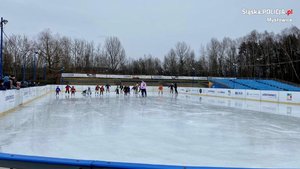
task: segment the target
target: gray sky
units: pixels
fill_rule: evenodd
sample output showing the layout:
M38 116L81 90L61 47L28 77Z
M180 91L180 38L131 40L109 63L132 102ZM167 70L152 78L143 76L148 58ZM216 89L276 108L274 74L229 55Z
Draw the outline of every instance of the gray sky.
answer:
M206 45L212 37L220 39L227 37L235 38L243 36L255 29L261 32L266 30L268 31L279 32L283 29L294 25L300 27L300 0L192 0L88 0L0 0L0 15L9 21L5 27L5 31L8 35L15 34L24 34L35 39L38 33L48 28L54 33L58 33L73 38L78 38L103 44L105 37L110 36L117 36L121 41L126 51L127 56L133 58L141 57L145 54L149 54L161 58L179 41L184 41L190 45L199 56L200 45ZM267 15L242 15L242 9L293 9L293 15L288 16L284 15L269 15L273 18L292 18L293 22L283 23L270 23L266 21Z

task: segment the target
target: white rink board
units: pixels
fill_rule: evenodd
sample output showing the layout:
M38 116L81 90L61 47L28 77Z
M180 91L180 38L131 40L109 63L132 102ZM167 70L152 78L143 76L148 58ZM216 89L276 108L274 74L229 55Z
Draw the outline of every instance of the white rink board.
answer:
M50 86L41 86L37 87L23 88L19 90L12 90L0 91L0 103L1 101L0 108L0 114L4 112L12 109L20 105L36 98L40 96L45 94L50 91Z
M178 92L181 94L199 94L211 96L215 96L229 98L247 99L251 100L264 101L278 102L283 103L287 103L300 104L300 92L274 91L245 90L225 89L203 88L198 88L178 87ZM0 104L0 113L5 112L44 94L50 91L55 91L56 85L50 85L46 86L43 86L27 88L23 88L19 90L14 90L0 91L0 102L4 104ZM226 103L234 107L242 107L246 106L246 109L254 110L255 105L248 103L245 106L243 102L236 101L236 102L230 104ZM95 86L81 85L76 85L75 87L78 93L90 87L93 93L95 90ZM158 92L158 86L149 86L147 89L148 92ZM268 104L261 103L260 108L269 111ZM169 93L170 91L169 87L164 86L164 93ZM58 85L63 93L65 90L65 85ZM111 86L110 92L115 92L116 86ZM287 111L290 111L294 108L289 107L280 109L287 109ZM279 110L272 108L272 111L279 112ZM224 102L218 101L221 104L225 104ZM132 88L132 86L129 87Z
M258 90L246 90L246 97L244 98L248 99L255 100L260 100L261 94L262 93Z
M279 102L294 103L300 103L300 94L299 94L300 92L289 92L285 91L283 92L279 92Z
M279 91L261 91L261 100L264 101L271 101L278 102L279 100Z
M285 103L291 103L300 104L300 92L277 91L261 90L252 90L232 89L225 89L205 88L201 88L201 93L199 89L199 94L211 96L215 96L232 98L236 98L252 100L263 101L267 101Z

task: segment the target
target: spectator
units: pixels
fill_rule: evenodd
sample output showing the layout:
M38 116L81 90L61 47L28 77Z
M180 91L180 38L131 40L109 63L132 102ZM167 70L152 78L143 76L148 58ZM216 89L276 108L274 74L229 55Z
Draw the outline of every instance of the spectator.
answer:
M15 76L13 75L12 74L10 78L11 82L11 88L13 89L17 89L17 80Z
M17 82L16 85L17 85L16 88L18 91L21 87L21 82Z
M10 80L8 75L6 73L3 78L3 83L8 82Z
M6 88L3 84L4 80L0 79L0 90L6 90Z
M21 83L21 87L24 88L28 87L28 82L26 81L22 81Z
M11 81L8 75L6 74L3 79L3 84L6 89L11 89Z

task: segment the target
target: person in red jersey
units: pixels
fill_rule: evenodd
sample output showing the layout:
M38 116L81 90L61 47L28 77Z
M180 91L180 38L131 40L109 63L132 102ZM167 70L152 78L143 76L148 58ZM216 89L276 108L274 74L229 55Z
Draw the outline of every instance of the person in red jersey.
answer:
M69 94L70 92L71 86L67 85L65 88L65 90L66 88L65 93L67 93Z
M71 91L71 95L75 95L76 90L74 86L72 86Z
M103 95L104 90L104 86L102 85L100 88L100 95Z
M163 85L161 84L158 88L159 92L158 90L158 94L161 94L162 96L163 92Z
M100 89L99 85L96 85L95 90L95 95L99 95L99 91Z

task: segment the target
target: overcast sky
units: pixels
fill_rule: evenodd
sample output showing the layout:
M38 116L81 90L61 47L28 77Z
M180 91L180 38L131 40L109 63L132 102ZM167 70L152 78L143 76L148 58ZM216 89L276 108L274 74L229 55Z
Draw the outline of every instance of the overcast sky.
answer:
M184 41L190 45L199 56L200 45L205 45L213 38L221 39L225 37L237 38L245 35L255 29L261 32L266 30L278 33L283 29L294 25L300 27L300 0L192 0L88 0L0 0L0 15L9 21L5 27L5 31L8 35L15 34L24 34L35 39L38 33L48 28L54 33L58 33L73 38L78 38L103 44L105 37L110 36L117 36L121 41L126 51L127 56L133 58L141 57L145 54L149 54L161 58L179 41ZM269 15L273 18L290 18L294 21L286 23L270 23L266 21L267 15L242 15L242 9L293 9L293 15L288 16L284 15Z

